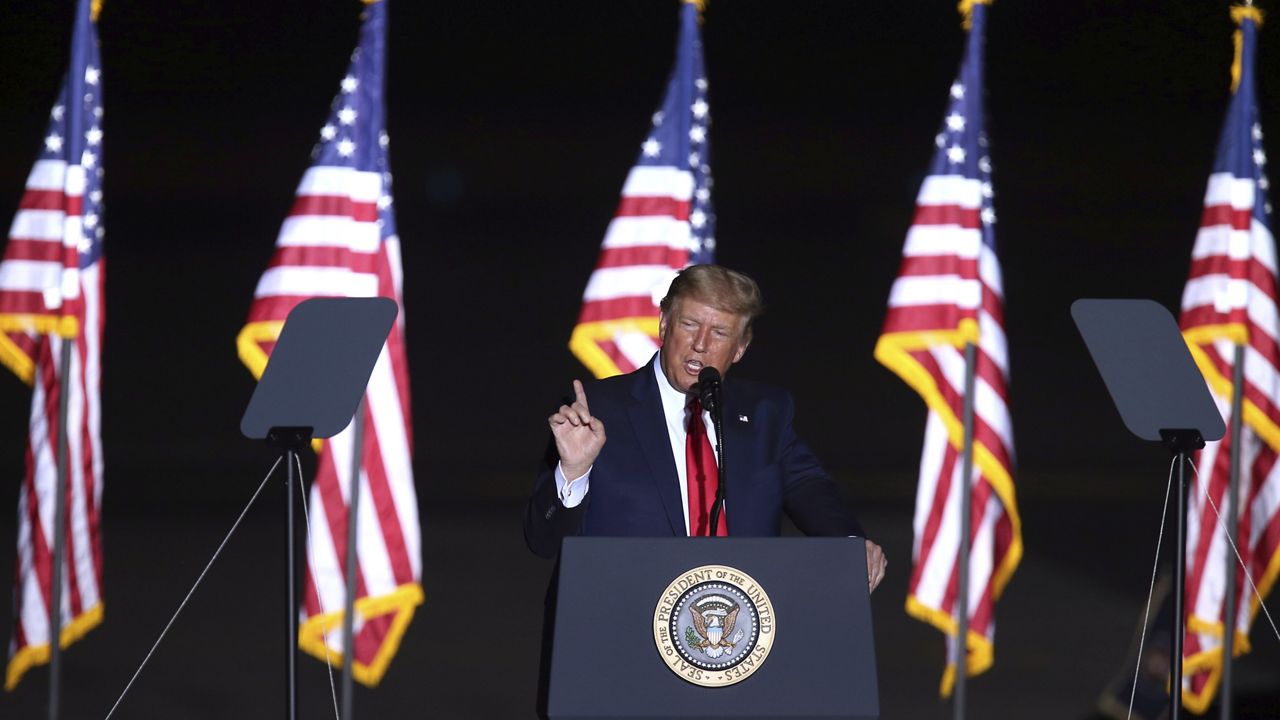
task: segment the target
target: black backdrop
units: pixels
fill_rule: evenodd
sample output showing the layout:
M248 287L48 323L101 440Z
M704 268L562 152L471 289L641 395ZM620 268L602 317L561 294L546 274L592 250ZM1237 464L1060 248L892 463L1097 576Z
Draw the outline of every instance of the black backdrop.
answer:
M389 124L404 261L418 489L424 515L427 603L382 694L415 703L412 679L437 670L432 635L459 570L492 564L539 586L546 568L519 554L518 506L545 437L544 416L581 369L565 347L602 234L672 65L676 3L629 0L594 3L394 3L390 9ZM269 453L239 438L236 426L253 381L235 357L234 339L357 35L356 1L107 0L100 24L104 68L108 324L104 365L108 621L68 657L118 652L100 695L121 687L130 669L269 463ZM1177 308L1228 91L1232 28L1225 2L1025 3L1002 0L989 12L988 107L1012 364L1012 404L1029 553L1004 605L1032 608L1060 591L1035 580L1060 566L1080 574L1073 591L1107 593L1111 638L1099 651L1054 650L1045 666L1024 662L1007 622L997 643L997 669L977 689L995 702L1010 686L998 673L1020 662L1032 683L1087 660L1094 673L1061 690L1076 703L1048 710L1081 714L1121 660L1142 599L1157 528L1165 455L1126 436L1069 321L1068 304L1080 296L1147 296ZM924 414L918 398L871 357L885 301L964 41L953 2L715 2L703 28L709 77L719 261L757 277L769 305L749 354L734 372L787 385L798 396L801 430L886 536L898 583L910 564L910 507ZM71 2L20 2L0 7L0 217L12 216L66 62ZM913 675L886 678L887 712L932 694L942 650L936 633L900 618L901 586L876 594L883 632L913 638L920 651L901 660ZM15 507L30 391L9 376L0 386L0 510ZM1264 26L1259 60L1261 113L1268 137L1280 136L1280 44ZM505 673L524 674L538 631L524 624L507 637L520 650ZM243 547L245 563L272 564L271 509L260 509L266 548ZM0 707L37 708L43 681L38 672ZM216 651L172 647L170 665L205 670ZM144 594L157 613L126 634L120 618ZM489 712L525 712L523 678L492 707ZM1038 648L1044 618L1029 609L1023 644ZM156 573L165 591L131 585L135 566ZM246 703L273 691L269 679L242 682ZM0 544L0 577L11 577L12 548ZM455 539L474 530L501 539L469 545ZM1109 537L1126 531L1134 544L1122 553ZM0 528L11 543L12 512L1 512Z

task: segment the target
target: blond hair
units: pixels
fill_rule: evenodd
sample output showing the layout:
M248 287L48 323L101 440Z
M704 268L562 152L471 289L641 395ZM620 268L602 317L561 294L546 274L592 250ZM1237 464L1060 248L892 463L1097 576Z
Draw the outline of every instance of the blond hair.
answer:
M755 281L745 274L717 265L702 264L687 267L673 279L666 295L660 303L660 310L665 317L678 299L687 299L702 303L721 311L741 316L747 320L743 339L750 341L752 321L762 313L764 308L761 292Z

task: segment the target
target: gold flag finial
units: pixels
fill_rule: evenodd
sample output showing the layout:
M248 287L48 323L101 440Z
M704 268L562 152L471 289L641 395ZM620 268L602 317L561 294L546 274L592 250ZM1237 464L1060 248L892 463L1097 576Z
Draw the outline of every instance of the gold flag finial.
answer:
M960 0L958 4L957 8L963 19L962 26L966 31L971 29L972 25L972 14L973 10L976 5L991 5L994 0Z
M709 0L681 0L685 4L691 4L695 6L698 13L699 19L701 21Z
M1252 0L1248 0L1246 5L1231 6L1231 16L1237 27L1233 35L1234 52L1231 70L1231 89L1232 93L1236 92L1241 78L1242 69L1243 33L1239 26L1246 20L1252 20L1259 28L1263 23L1264 16L1261 10L1253 6Z
M90 16L91 22L97 22L102 9L103 0L91 0Z

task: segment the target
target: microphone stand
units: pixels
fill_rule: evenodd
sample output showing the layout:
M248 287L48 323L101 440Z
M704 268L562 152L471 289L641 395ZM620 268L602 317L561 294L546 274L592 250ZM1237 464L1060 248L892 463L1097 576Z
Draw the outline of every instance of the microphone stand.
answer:
M715 382L706 394L707 398L712 400L709 409L716 436L716 455L719 462L717 490L711 509L708 531L710 536L715 536L726 498L726 484L725 461L723 451L723 436L721 402L721 383Z

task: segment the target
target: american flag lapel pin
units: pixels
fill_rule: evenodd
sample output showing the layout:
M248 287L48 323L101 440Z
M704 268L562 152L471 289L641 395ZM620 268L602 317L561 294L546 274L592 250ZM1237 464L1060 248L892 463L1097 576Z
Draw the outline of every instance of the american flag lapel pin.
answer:
M750 422L749 421L749 419L747 415L743 414L739 414L738 417L738 421L744 423Z

